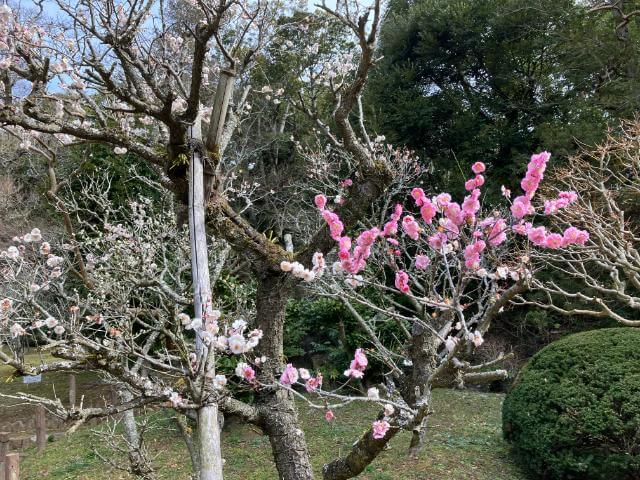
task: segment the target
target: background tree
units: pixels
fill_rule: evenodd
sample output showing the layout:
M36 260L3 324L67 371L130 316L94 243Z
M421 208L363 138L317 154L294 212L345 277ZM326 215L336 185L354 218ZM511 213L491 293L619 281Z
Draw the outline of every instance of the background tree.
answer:
M605 123L610 119L630 117L639 105L636 76L639 45L635 36L622 43L612 34L610 17L590 12L584 3L572 1L535 1L505 0L458 1L422 0L417 2L392 1L383 26L381 50L384 59L372 79L367 97L368 111L375 127L394 143L409 146L434 165L434 180L448 186L464 180L459 166L481 159L494 166L499 185L517 174L530 152L542 147L561 157L576 151L581 142L591 144L601 139Z

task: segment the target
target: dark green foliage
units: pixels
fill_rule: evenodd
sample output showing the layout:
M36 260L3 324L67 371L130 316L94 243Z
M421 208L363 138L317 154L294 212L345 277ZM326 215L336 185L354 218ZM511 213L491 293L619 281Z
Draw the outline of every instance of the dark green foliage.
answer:
M559 480L630 480L640 478L640 330L628 328L608 328L571 335L548 346L534 356L520 374L513 389L506 397L503 408L503 430L505 437L512 442L516 455L524 466L541 478Z
M636 36L623 43L616 38L610 15L589 13L586 6L571 0L397 0L392 2L383 27L381 50L384 59L374 73L369 86L367 104L374 126L393 143L409 146L434 166L434 174L441 188L455 187L468 176L468 165L477 160L489 162L493 184L517 187L513 180L521 175L529 155L535 150L549 150L557 158L576 152L577 141L591 144L600 140L607 120L633 115L638 106L637 69L639 44Z

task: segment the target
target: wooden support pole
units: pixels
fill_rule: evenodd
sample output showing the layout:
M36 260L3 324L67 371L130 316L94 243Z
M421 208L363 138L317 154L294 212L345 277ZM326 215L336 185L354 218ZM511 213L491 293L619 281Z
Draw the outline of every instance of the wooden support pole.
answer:
M35 420L36 438L36 442L38 454L42 454L45 448L47 440L46 418L44 406L38 404L36 408Z
M69 377L69 393L68 391L69 399L69 405L72 409L75 407L76 399L76 388L77 390L76 381L76 377L73 373Z
M0 432L0 462L4 462L5 457L9 452L9 432Z
M5 480L19 480L20 465L19 454L17 453L8 453L5 458Z
M0 432L0 480L5 480L5 458L9 451L9 432Z

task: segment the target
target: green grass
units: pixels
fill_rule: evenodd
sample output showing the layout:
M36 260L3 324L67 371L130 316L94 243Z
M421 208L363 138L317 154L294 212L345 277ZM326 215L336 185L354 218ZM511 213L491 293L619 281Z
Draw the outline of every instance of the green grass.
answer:
M0 394L15 395L19 393L24 393L49 398L60 398L66 406L68 402L69 373L61 372L43 373L41 382L29 384L24 384L21 377L15 377L13 368L0 362ZM103 406L106 399L110 399L110 391L109 386L104 384L94 372L76 372L77 402L83 401L84 406ZM0 397L0 424L32 416L34 411L34 406L22 403L18 400ZM46 355L41 356L32 349L25 356L25 364L36 365L52 360L52 356Z
M500 424L501 395L443 390L437 390L434 394L435 412L432 416L424 450L418 459L411 459L406 454L410 435L404 431L390 442L390 446L359 478L369 480L526 480L524 476L513 463L509 455L509 446L501 439ZM129 479L127 475L105 466L91 450L98 440L87 428L68 438L66 437L49 444L43 456L38 458L32 450L27 450L21 464L22 479L91 480ZM300 413L318 477L323 463L347 451L350 445L366 428L375 410L361 405L354 405L338 411L335 422L327 423L320 412L307 410L300 404ZM230 425L223 434L223 449L226 460L225 471L227 480L273 480L278 478L272 462L268 439L251 427L244 425ZM156 425L149 435L147 448L156 455L155 462L159 479L186 480L189 476L189 458L176 430L164 413L152 413Z

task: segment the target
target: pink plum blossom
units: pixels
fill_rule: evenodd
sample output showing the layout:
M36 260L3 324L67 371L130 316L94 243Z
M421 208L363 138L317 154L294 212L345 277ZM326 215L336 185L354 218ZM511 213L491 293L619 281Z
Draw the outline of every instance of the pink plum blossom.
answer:
M404 293L408 293L410 289L408 284L409 280L409 277L407 273L403 271L397 271L395 277L395 285L397 289Z
M287 364L279 380L281 384L286 385L290 385L295 384L298 380L299 376L298 371L292 364Z
M481 174L482 173L486 170L486 166L483 162L479 161L478 161L473 164L471 168L472 168L473 173L477 174Z
M428 256L422 254L418 254L415 258L415 264L416 268L422 270L426 269L429 265L430 264L430 260Z
M373 439L380 439L384 438L390 427L390 424L385 420L379 420L374 422L372 426L373 430Z

